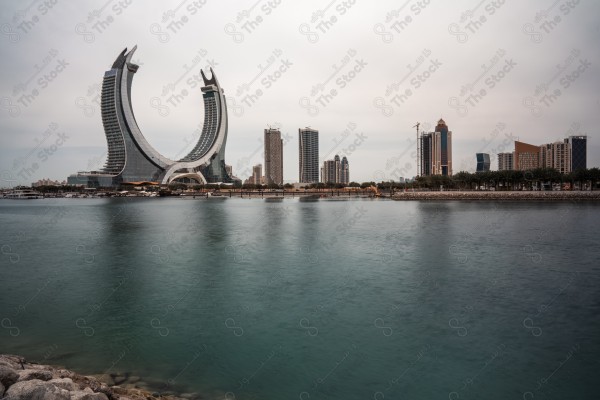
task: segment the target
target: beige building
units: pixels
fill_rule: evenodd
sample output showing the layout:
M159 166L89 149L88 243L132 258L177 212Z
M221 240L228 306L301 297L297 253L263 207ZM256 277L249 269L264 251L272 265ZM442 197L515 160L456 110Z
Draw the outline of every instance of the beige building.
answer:
M262 184L262 164L256 164L258 165L254 165L252 170L253 172L252 178L252 182L250 183L257 184Z
M566 139L562 142L551 143L540 146L540 167L547 168L553 168L560 172L565 174L571 172L571 152L569 139Z
M265 182L267 185L272 184L283 185L283 142L281 136L281 132L277 129L268 128L264 130L264 146Z
M510 153L506 152L507 153L499 153L497 154L498 160L498 169L499 171L510 170L514 170L514 154L515 153L511 152Z

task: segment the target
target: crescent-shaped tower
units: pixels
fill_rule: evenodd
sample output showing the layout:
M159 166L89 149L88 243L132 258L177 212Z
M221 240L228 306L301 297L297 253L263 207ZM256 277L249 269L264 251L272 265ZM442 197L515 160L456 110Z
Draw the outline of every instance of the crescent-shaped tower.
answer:
M137 48L136 45L129 53L126 48L120 53L110 69L105 72L102 85L101 106L102 121L107 141L108 153L105 165L101 171L82 172L68 177L68 183L96 187L116 187L123 183L153 182L163 184L168 184L179 179L186 178L201 183L223 182L230 183L235 179L226 171L224 156L228 125L226 104L224 95L212 68L210 80L201 72L205 85L202 89L204 104L204 124L199 140L189 154L179 160L175 161L163 156L148 143L139 128L132 109L131 92L133 77L140 67L132 62L132 57Z

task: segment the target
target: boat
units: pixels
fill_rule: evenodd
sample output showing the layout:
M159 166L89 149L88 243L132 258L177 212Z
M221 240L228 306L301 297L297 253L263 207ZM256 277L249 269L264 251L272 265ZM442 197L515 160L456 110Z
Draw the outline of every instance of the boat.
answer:
M22 190L14 190L10 192L6 193L5 198L10 199L40 199L44 198L43 194L39 192L37 192L33 190L24 189Z

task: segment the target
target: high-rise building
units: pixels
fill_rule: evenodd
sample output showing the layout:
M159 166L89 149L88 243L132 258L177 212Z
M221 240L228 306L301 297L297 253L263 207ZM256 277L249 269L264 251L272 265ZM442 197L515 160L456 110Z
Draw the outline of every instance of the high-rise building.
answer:
M513 165L515 170L519 170L524 171L533 169L538 168L540 164L539 160L540 152L540 147L522 142L518 141L515 141L515 148L513 160Z
M336 166L336 162L333 160L328 160L324 161L323 166L321 170L321 182L326 183L337 183L336 176L337 171Z
M227 110L224 93L212 69L210 79L205 76L204 71L200 71L204 84L202 88L205 116L201 134L193 150L180 160L171 160L161 155L147 142L138 125L132 109L131 90L133 78L139 67L132 60L136 45L129 53L126 48L120 53L110 69L104 73L101 98L101 115L107 142L108 154L105 166L101 171L82 172L69 176L68 184L75 185L115 187L123 183L146 182L154 182L166 185L179 179L192 180L198 183L217 182L233 182L234 178L226 171L224 157L228 127Z
M341 173L341 163L339 155L336 154L334 158L335 166L335 181L336 183L340 183Z
M498 160L498 171L514 170L514 153L512 152L507 152L505 153L499 153L497 154Z
M267 185L275 184L279 185L283 184L283 142L281 136L281 132L277 129L268 128L264 130L264 151L265 173L265 181Z
M431 153L432 149L432 133L423 133L419 139L421 143L420 142L421 162L421 167L420 176L430 176L432 173L431 167L432 155Z
M257 184L261 184L262 182L262 164L258 164L253 166L253 172L252 179L252 183Z
M340 183L345 184L345 185L349 184L349 164L347 158L344 156L341 161L341 170Z
M335 155L333 160L325 160L321 169L321 182L326 183L332 183L349 184L349 164L347 158L344 156L341 161L339 155Z
M539 147L539 167L544 168L552 168L564 174L571 172L571 154L569 140L564 138L565 141L546 144Z
M452 132L448 130L448 127L443 119L440 118L434 132L423 133L420 138L420 164L421 168L420 175L422 176L437 175L452 176Z
M452 132L448 130L448 127L443 119L440 119L433 134L432 147L431 156L432 154L432 174L435 175L452 176Z
M307 128L299 128L299 183L315 183L319 182L319 148L318 131L307 127Z
M490 170L490 155L487 153L476 153L476 157L477 163L476 172L486 172Z
M587 169L587 136L583 135L584 136L570 136L568 140L569 140L570 148L571 171L575 171L579 169Z

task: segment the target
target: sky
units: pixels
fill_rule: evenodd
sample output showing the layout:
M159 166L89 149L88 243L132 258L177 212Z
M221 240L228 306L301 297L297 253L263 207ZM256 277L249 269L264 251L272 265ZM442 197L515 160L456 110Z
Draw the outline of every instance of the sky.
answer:
M349 158L351 181L392 180L416 175L416 122L427 132L443 117L452 133L453 172L475 171L475 152L490 152L493 170L497 168L496 153L514 150L514 139L537 145L561 140L570 135L588 135L588 168L600 166L600 142L593 126L600 127L600 1L545 0L391 1L342 0L298 1L250 0L238 1L194 0L153 1L131 0L73 1L60 0L1 1L0 6L0 188L29 183L45 178L64 180L70 173L101 169L106 158L106 142L100 114L100 92L103 75L123 49L139 46L132 60L139 65L132 87L133 110L142 132L152 146L169 158L183 157L193 146L204 118L198 72L213 67L228 101L229 127L225 158L236 176L245 179L251 175L252 164L265 163L262 144L264 128L279 127L284 139L284 182L298 182L298 129L306 126L319 130L320 161L339 155Z

